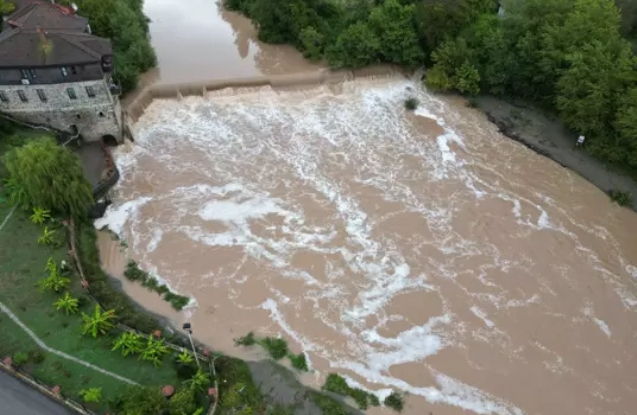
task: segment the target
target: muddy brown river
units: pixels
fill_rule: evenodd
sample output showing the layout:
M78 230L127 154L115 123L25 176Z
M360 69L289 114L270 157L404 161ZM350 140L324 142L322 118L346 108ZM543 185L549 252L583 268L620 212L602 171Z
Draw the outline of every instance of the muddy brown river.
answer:
M394 388L409 393L405 413L422 415L497 414L595 415L634 414L637 407L637 262L637 215L610 203L605 194L572 172L502 136L486 117L457 98L433 96L412 79L397 75L357 78L341 84L279 90L266 87L219 90L204 97L154 101L135 126L136 142L117 149L116 158L123 177L116 188L117 198L97 227L107 226L128 241L124 250L104 232L99 236L105 266L117 275L128 255L168 283L173 289L194 299L185 312L174 313L158 297L130 284L124 288L149 309L166 314L176 324L191 321L197 338L217 349L244 357L246 352L233 346L232 339L250 331L287 338L294 352L306 351L313 372L302 380L318 386L329 371L340 373L352 384L384 396ZM248 21L207 1L147 0L146 7L159 60L159 83L313 71L318 68L287 47L258 44ZM404 110L403 100L416 95L422 104L414 114ZM390 413L383 408L370 413Z

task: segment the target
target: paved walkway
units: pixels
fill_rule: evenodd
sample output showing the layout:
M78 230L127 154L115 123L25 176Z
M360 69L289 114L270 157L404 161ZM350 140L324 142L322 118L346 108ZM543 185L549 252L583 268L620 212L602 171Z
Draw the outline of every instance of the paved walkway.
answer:
M50 399L24 383L3 372L0 372L0 413L3 415L70 415L74 414L60 404Z

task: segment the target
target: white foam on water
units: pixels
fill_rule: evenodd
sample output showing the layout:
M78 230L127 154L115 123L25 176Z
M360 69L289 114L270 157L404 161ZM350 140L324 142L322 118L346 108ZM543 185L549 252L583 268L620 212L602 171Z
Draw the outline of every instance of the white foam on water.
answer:
M111 204L107 209L104 216L96 220L94 223L95 228L99 230L105 227L119 236L123 236L123 231L128 221L137 214L140 207L141 207L152 199L151 197L142 197L137 199L125 202L120 205Z
M581 312L592 320L606 336L610 338L612 333L606 322L596 317L592 306L589 301L586 307L582 308Z
M487 327L491 328L495 327L495 324L490 320L488 318L487 314L483 310L476 306L469 307L471 312L484 322Z
M384 397L396 388L425 398L431 402L448 404L481 414L513 415L523 413L514 405L431 369L437 385L419 388L389 374L391 366L412 363L426 365L428 359L448 347L461 346L472 335L465 329L468 323L453 314L437 283L441 280L461 287L469 297L510 313L521 307L537 307L552 291L512 293L499 287L493 273L526 272L532 258L507 259L506 248L467 238L453 228L461 203L495 199L512 204L508 219L519 227L520 234L540 230L573 239L575 224L547 196L521 196L501 186L507 176L474 158L475 137L465 136L452 127L457 121L447 105L410 82L399 80L343 83L343 94L332 95L329 88L283 93L265 89L251 89L238 98L235 91L222 91L207 99L190 97L182 101L154 101L140 121L135 147L115 157L124 172L120 188L127 189L138 175L151 174L138 169L139 160L151 158L167 172L192 177L193 182L141 197L128 189L135 198L110 207L103 221L144 241L134 245L150 254L168 232L179 233L194 242L212 247L241 247L244 257L235 268L198 276L207 283L227 286L240 307L242 286L251 278L240 271L247 258L277 274L260 309L310 357L318 356L332 363L332 368L352 371L347 381ZM383 334L384 324L400 317L389 315L386 309L400 294L422 292L439 298L443 309L396 334ZM347 350L336 350L312 337L286 317L288 308L301 304L310 308L317 318L347 343ZM427 140L408 122L402 105L407 87L416 92L421 104L414 114L435 120L444 130L435 140ZM427 237L414 225L413 235L405 236L383 231L383 224L394 214L414 214L426 220ZM479 257L488 264L470 272L489 290L473 292L460 285L457 261ZM324 270L317 272L291 266L296 252L308 252L326 260ZM168 207L167 218L142 218L136 213L144 197ZM468 309L502 339L501 348L510 356L511 342L476 304ZM301 281L306 289L302 298L289 298L276 287L287 279ZM428 193L413 183L438 183L459 189L452 196ZM178 288L182 275L162 274ZM201 160L178 159L184 149ZM595 235L613 240L603 229L594 228ZM445 262L427 254L428 249L444 255ZM476 170L488 170L494 179L484 179ZM152 232L142 235L138 228L151 224ZM624 287L608 274L617 292ZM400 205L387 214L385 204ZM310 205L321 213L315 215L304 204ZM559 277L568 282L568 269ZM148 262L148 269L164 273ZM593 320L603 332L604 322Z

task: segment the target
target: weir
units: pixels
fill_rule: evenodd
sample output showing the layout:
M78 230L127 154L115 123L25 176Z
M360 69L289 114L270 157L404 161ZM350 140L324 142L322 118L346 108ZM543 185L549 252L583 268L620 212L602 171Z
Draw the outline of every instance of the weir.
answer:
M270 87L274 90L296 89L304 87L310 88L321 85L336 86L345 82L360 78L376 77L405 76L409 75L405 70L399 67L390 65L379 65L357 70L333 70L325 69L320 71L283 75L262 76L221 80L210 80L194 82L174 83L156 83L143 88L126 106L126 111L130 123L136 122L143 114L145 109L156 99L180 99L191 96L208 97L218 91L226 89L242 90L248 88Z

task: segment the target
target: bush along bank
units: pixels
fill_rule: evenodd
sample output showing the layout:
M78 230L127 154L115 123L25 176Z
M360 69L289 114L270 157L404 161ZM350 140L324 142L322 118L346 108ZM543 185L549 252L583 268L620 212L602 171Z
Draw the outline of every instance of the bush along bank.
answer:
M258 337L253 332L249 332L248 334L242 337L235 339L235 345L248 346L258 345L264 348L269 353L273 360L277 361L287 356L295 369L302 371L307 371L308 367L305 355L304 353L294 354L289 351L288 344L285 339L269 337ZM350 387L342 376L334 373L330 373L327 378L325 383L322 388L324 391L345 397L351 397L356 403L361 410L365 410L372 406L380 406L380 400L373 394L365 391L359 388ZM324 414L347 414L348 412L339 402L326 395L314 391L310 393L310 397L317 406L322 409ZM400 412L403 407L403 397L399 392L395 391L385 399L384 405Z
M295 354L290 351L287 341L281 338L267 337L258 337L252 332L250 332L246 335L236 339L234 341L236 345L247 346L259 345L267 351L273 360L278 361L287 356L290 361L291 365L296 369L300 371L308 371L309 369L306 358L304 353Z
M637 63L630 41L621 34L635 35L635 31L626 31L627 21L637 27L630 8L620 12L613 0L536 0L514 1L477 0L225 0L226 7L250 17L258 29L259 39L265 42L292 44L309 59L327 61L331 67L355 68L381 62L397 64L410 68L427 66L425 82L429 88L441 91L456 91L467 95L490 94L508 99L521 98L557 114L573 132L573 141L580 134L586 136L585 149L594 156L637 177Z
M167 302L171 303L172 307L179 311L181 311L190 301L189 297L182 296L172 292L169 289L166 285L160 284L156 278L148 274L148 272L141 270L138 265L134 260L130 260L127 264L124 275L128 280L138 282L151 291L158 293Z

